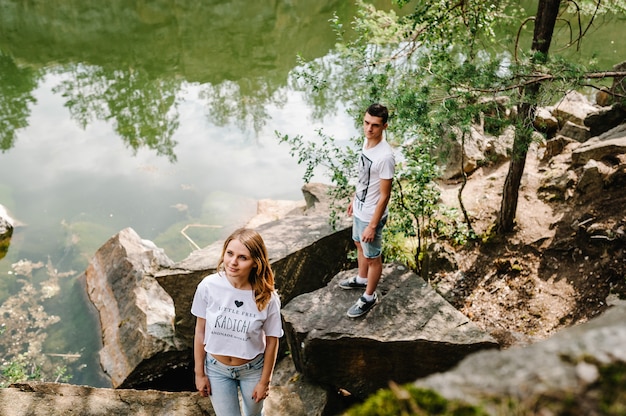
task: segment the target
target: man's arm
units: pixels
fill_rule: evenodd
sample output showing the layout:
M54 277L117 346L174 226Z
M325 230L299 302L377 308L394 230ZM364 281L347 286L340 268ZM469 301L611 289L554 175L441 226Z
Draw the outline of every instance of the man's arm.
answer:
M353 214L353 208L354 200L356 197L356 195L353 195L347 207L347 213L348 217L351 217Z

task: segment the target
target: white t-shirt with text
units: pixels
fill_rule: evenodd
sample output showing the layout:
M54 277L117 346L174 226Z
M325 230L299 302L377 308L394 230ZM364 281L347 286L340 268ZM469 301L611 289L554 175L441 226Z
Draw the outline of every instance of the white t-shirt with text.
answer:
M280 312L280 299L275 291L272 295L270 300L264 311L259 311L255 302L253 290L242 290L233 287L224 274L222 272L212 274L204 278L198 285L193 301L191 311L194 316L206 319L205 337L204 341L206 353L224 355L247 359L251 359L265 351L265 336L281 337L283 333Z
M353 215L364 222L368 222L371 220L381 196L380 187L380 183L381 179L392 179L395 171L395 158L393 150L386 140L383 140L374 147L367 149L365 142L358 163L358 181L356 187L356 192L353 204ZM386 208L383 216L388 214L388 206Z

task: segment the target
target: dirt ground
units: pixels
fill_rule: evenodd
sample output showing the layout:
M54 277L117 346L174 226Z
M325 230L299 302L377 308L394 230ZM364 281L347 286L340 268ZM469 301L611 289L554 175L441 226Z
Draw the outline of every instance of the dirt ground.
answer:
M569 198L555 198L550 193L542 190L542 179L554 173L554 166L540 160L538 151L531 151L528 155L518 201L515 231L504 239L494 240L484 244L471 244L455 253L460 272L438 273L430 282L446 299L499 341L503 348L531 343L548 337L563 328L586 321L604 311L613 300L626 298L626 245L623 239L592 238L583 225L592 225L596 228L623 229L626 224L626 193L623 186L613 186L604 193L586 201L572 192ZM480 235L486 232L495 222L501 202L503 184L508 170L508 163L500 166L481 168L470 176L462 194L463 203L472 220L472 228ZM458 192L460 184L442 184L442 199L446 205L458 207Z

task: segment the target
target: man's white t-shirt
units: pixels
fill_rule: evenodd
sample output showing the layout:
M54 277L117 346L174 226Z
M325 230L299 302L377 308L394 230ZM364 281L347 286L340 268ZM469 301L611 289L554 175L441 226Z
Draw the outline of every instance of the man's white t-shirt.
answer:
M358 163L358 182L356 186L356 192L353 204L353 215L365 222L369 222L372 218L381 195L380 188L380 179L392 179L395 171L395 158L393 150L386 140L382 139L377 145L367 150L365 141ZM383 216L388 215L388 206L386 208Z
M263 311L259 311L255 302L253 290L242 290L233 287L223 273L219 272L205 277L198 285L193 301L191 311L194 316L206 319L205 337L204 341L206 353L224 355L247 359L251 359L265 351L265 336L281 337L283 333L280 312L280 300L276 292L272 293L271 299Z

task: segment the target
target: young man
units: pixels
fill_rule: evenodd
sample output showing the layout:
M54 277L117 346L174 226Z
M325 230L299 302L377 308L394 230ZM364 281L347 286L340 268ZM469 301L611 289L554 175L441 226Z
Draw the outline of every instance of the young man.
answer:
M391 194L392 182L395 169L395 160L393 150L384 138L383 133L387 127L388 111L385 106L378 104L372 104L365 113L363 121L363 127L365 139L358 166L358 181L354 198L348 207L347 212L349 216L353 216L353 226L352 237L356 245L358 256L358 275L347 279L339 283L339 287L343 289L365 289L364 293L348 311L347 315L352 318L356 318L365 314L376 304L378 297L375 291L382 274L382 231L387 219L388 211L388 204Z

